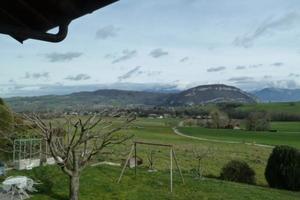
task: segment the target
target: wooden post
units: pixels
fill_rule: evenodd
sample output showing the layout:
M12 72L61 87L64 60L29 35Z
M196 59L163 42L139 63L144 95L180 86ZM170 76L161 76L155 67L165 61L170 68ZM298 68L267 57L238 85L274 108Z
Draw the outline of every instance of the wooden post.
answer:
M15 163L16 155L16 142L14 139L13 148L13 163Z
M137 174L137 143L134 143L134 148L135 156L134 154L135 164L135 177Z
M182 172L178 164L177 158L174 150L172 149L173 154L176 166L179 172L183 183L184 183L184 179L182 173Z
M126 168L131 157L133 153L135 146L133 145L130 152L128 157L123 168L117 183L120 183L121 180Z
M21 143L22 143L20 139L19 144L19 162L21 159L21 154L22 148L20 147L22 147Z
M42 155L43 157L42 153L43 155L42 150L42 140L39 141L40 147L40 161L42 161Z
M173 191L173 151L171 147L170 154L170 190L172 194Z
M32 158L32 153L33 143L32 145L33 141L31 139L30 141L30 161Z

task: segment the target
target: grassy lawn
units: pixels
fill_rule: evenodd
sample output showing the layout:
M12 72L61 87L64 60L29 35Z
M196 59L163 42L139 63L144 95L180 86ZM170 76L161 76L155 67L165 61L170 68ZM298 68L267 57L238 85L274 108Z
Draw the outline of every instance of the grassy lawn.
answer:
M213 179L196 180L185 174L185 184L182 184L179 179L177 174L174 175L174 193L169 193L169 173L166 171L160 171L157 173L149 173L144 169L139 169L136 179L132 170L127 170L121 183L117 185L116 181L120 173L121 169L117 167L101 167L88 168L83 174L81 181L80 199L85 200L105 200L109 199L124 200L137 200L141 199L146 200L169 199L225 199L238 200L242 199L253 200L261 199L280 200L294 200L299 199L300 193L270 189L268 188L228 182L225 182ZM59 169L52 167L47 170L50 175L52 175L50 180L54 185L52 189L47 191L46 193L34 194L32 200L67 200L68 190L67 192L68 182L65 175L62 174ZM39 178L31 172L19 172L13 174L15 175L20 174L29 176L35 179Z
M204 174L207 176L219 176L221 168L230 160L235 159L246 161L256 172L257 184L264 186L268 185L264 177L264 172L267 160L271 152L271 148L264 148L240 144L233 144L214 143L196 140L182 137L175 134L174 133L170 124L177 124L178 120L173 121L172 123L168 120L146 119L138 119L129 130L126 130L127 133L135 135L133 140L169 144L173 144L181 167L186 171L189 171L196 167L197 161L195 158L194 151L201 152L207 151L209 149L210 153L203 161L202 165ZM169 151L164 148L157 147L139 146L138 149L138 155L145 160L144 167L148 166L147 157L150 151L154 151L155 159L155 166L159 169L164 170L169 167ZM115 162L120 162L120 160L126 158L131 148L132 142L129 142L125 145L110 149L112 154L105 156L99 156L99 161L103 160L107 160Z
M270 199L274 200L289 199L300 199L300 193L296 193L285 191L275 190L268 188L264 175L266 164L272 149L246 145L242 144L233 144L215 143L204 141L200 141L179 136L173 133L172 127L178 123L179 119L144 119L138 118L129 129L125 130L126 134L134 135L134 140L167 144L173 144L178 158L179 164L183 171L186 182L185 186L180 183L179 175L175 173L175 191L172 195L168 190L169 176L169 150L164 148L156 147L138 146L138 156L144 160L144 163L138 171L138 177L136 180L131 170L126 171L122 184L119 185L115 182L122 168L118 167L90 167L84 173L81 180L81 199L91 200L110 199L122 199L126 200L145 199ZM229 160L236 159L245 161L256 171L256 181L258 186L254 186L220 181L217 179L206 179L201 181L193 179L191 171L197 164L193 151L202 152L209 149L210 152L207 157L203 159L202 166L204 175L211 177L218 177L221 169ZM245 132L236 132L232 133L232 130L217 130L197 128L182 128L181 131L188 134L201 137L211 137L215 139L233 140L243 141L248 140L252 142L253 138L258 142L266 142L266 144L272 144L272 142L282 144L287 142L298 147L300 142L300 134L289 132L270 133L266 136L262 133L254 133L255 135ZM52 191L45 192L34 195L33 200L63 200L67 198L68 179L58 169L50 168L50 180L55 183ZM119 163L126 158L131 148L132 141L128 141L126 144L106 150L106 154L98 156L96 162L105 160ZM150 151L154 151L154 167L158 169L158 173L151 174L147 172L148 163L147 158ZM289 131L296 129L297 124L293 123L289 125L280 123L274 123L278 130ZM37 179L32 171L30 172L12 172L13 174L27 175ZM285 134L290 135L287 138Z

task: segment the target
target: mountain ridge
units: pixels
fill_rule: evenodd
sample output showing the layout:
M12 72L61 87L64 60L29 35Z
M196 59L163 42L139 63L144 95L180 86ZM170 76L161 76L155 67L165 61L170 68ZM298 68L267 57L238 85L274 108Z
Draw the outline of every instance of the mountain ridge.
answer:
M264 89L256 91L250 92L254 95L258 97L260 101L265 102L291 102L300 101L300 89L292 89L274 88L264 88Z
M204 85L195 87L190 89L175 93L164 93L160 92L138 91L120 90L112 89L103 89L90 92L78 92L67 95L51 95L36 97L14 97L5 99L8 104L16 111L18 112L46 110L61 110L84 109L95 109L106 106L118 106L122 107L127 106L185 106L202 104L226 102L251 103L255 103L256 99L250 94L238 88L221 84L216 84L212 85Z

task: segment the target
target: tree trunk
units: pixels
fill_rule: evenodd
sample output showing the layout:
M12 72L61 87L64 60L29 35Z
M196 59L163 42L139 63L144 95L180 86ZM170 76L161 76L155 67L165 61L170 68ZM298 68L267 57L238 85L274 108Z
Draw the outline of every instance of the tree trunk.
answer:
M70 183L69 194L69 200L79 200L79 192L80 180L80 176L78 175L74 175L76 176L70 176L70 181L69 185Z

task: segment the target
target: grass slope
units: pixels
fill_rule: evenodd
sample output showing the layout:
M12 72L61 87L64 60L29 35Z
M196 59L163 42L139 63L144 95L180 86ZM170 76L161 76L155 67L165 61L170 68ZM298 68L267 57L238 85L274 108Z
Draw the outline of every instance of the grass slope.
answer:
M81 182L80 199L85 200L106 200L110 199L121 200L142 200L173 199L183 200L194 199L224 199L239 200L243 199L252 200L262 199L269 200L294 200L299 199L300 194L292 192L269 189L264 187L252 186L241 184L221 181L212 179L196 180L188 176L185 176L185 184L181 183L177 175L174 181L174 193L169 193L169 173L165 171L150 174L144 169L139 169L136 179L132 170L127 170L121 183L117 185L116 181L122 169L114 167L101 167L89 168L82 175ZM68 181L58 168L51 168L52 179L54 186L52 190L46 193L34 194L32 200L67 200L68 190ZM30 172L21 172L31 177L36 179L34 175Z
M138 179L134 179L132 170L127 171L121 185L117 185L115 182L119 175L121 168L117 167L103 167L89 168L83 174L81 181L81 199L86 200L117 199L131 200L142 199L237 199L268 199L272 200L291 199L300 199L300 194L286 191L275 190L268 188L264 176L264 172L268 158L272 150L269 148L265 148L240 144L233 144L213 143L204 141L200 141L182 137L174 134L171 128L180 121L176 119L151 119L139 118L131 125L133 126L124 132L135 135L134 140L160 143L169 144L173 144L178 158L179 164L183 171L186 181L185 185L180 184L180 180L178 174L174 174L175 180L175 190L174 194L170 194L168 189L169 177L169 149L143 146L138 146L138 156L144 158L144 163L138 171ZM205 176L215 177L219 176L221 168L230 160L235 159L246 161L255 171L258 186L254 186L220 181L216 179L208 179L201 181L192 178L191 170L197 166L197 161L195 158L193 151L205 151L210 148L210 154L203 160L202 164L203 172ZM68 182L67 178L57 169L51 169L50 179L54 181L54 185L53 192L49 191L47 193L35 194L33 200L65 200L67 195ZM127 156L131 148L131 141L126 144L107 150L108 154L98 156L96 162L105 160L108 161L119 162ZM150 174L144 169L148 167L147 156L150 151L154 151L154 166L160 173ZM14 172L8 175L25 175L34 176L33 172ZM293 126L293 124L286 125L281 123L274 124L283 130ZM296 143L300 143L299 139L294 142L298 146ZM281 141L284 142L284 137L281 137ZM235 133L235 137L239 136Z

